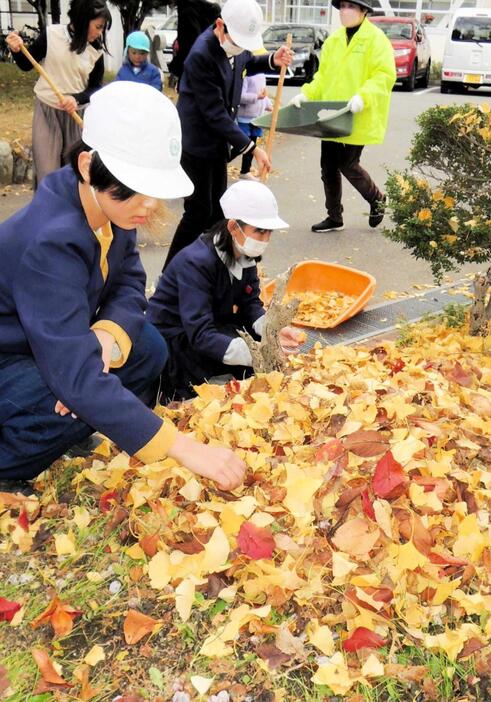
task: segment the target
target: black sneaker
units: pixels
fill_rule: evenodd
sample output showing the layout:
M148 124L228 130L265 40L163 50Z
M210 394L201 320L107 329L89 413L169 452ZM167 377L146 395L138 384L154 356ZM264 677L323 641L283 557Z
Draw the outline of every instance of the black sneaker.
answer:
M370 207L369 222L369 226L373 228L377 227L382 221L384 217L385 211L386 201L386 197L384 194L381 199L376 200L372 203Z
M101 436L97 434L93 434L83 441L70 447L65 453L65 456L69 458L84 457L89 457L95 449L101 444L103 440Z
M339 231L344 229L344 224L342 221L338 222L335 221L328 217L320 222L311 226L311 231L316 232L323 232L334 231L339 230Z
M32 496L34 493L32 486L26 481L17 480L13 479L12 480L0 479L0 492L15 494L20 493L25 496Z

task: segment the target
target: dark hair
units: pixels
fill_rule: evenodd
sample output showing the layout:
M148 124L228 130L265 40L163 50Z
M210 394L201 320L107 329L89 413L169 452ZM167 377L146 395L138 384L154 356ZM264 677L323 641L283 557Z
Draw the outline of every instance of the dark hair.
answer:
M226 257L225 262L228 268L233 265L235 258L232 237L227 225L228 225L228 219L222 219L210 227L202 236L204 241L213 243L216 248L224 253ZM238 219L236 221L240 227L243 227L246 223ZM257 262L261 261L263 257L259 256L252 259Z
M116 177L111 174L102 161L98 153L94 151L89 169L90 183L94 189L103 192L108 192L114 200L123 201L128 200L136 194L136 192L119 181ZM80 183L84 181L79 169L78 162L79 155L83 152L90 152L92 149L81 140L72 146L69 152L68 157L69 162L77 177Z
M105 26L102 34L102 38L92 43L95 49L103 49L108 52L106 43L107 33L111 26L112 22L111 14L104 0L72 0L70 6L68 13L69 21L69 30L71 38L70 50L79 54L83 53L87 45L87 38L90 22L95 19L101 18L105 20Z

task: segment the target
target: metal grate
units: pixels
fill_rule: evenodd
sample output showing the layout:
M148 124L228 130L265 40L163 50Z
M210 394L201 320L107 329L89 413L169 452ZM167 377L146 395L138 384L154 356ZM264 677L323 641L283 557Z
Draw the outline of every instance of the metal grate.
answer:
M415 322L427 314L436 314L442 311L448 303L463 304L469 304L469 297L459 292L467 281L432 289L416 296L379 304L370 309L362 312L333 329L325 330L305 330L308 338L301 348L301 352L308 352L317 341L324 345L343 345L355 343L394 329L400 321L409 322Z

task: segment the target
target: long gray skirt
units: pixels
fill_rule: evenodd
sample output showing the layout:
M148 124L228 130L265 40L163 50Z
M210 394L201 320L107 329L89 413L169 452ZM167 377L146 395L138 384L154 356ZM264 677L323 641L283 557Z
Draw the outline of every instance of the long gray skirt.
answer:
M32 144L35 187L39 184L44 176L66 164L67 153L71 146L81 138L81 129L67 112L48 106L36 97L35 103L32 130Z

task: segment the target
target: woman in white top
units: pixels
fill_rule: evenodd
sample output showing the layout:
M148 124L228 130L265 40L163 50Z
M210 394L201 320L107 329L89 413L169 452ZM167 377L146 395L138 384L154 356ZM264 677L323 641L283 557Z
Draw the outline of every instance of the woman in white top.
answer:
M111 15L104 0L72 0L68 11L69 25L50 25L30 47L31 54L43 67L65 97L61 103L46 82L41 76L34 87L36 97L34 111L32 134L33 159L36 184L47 174L65 164L65 153L70 145L80 139L81 130L71 116L74 111L82 111L89 101L91 94L102 86L104 71L103 52L107 51L106 34L111 25ZM17 65L24 71L32 70L32 65L21 51L22 39L15 31L7 35L7 42Z

